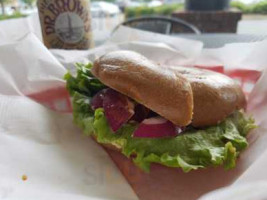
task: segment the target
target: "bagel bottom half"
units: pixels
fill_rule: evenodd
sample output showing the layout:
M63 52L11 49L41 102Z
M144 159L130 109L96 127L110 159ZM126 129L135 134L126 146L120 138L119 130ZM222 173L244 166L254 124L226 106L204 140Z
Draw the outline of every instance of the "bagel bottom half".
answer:
M72 97L73 113L74 122L86 135L94 137L98 143L114 150L120 150L121 153L129 158L132 158L134 163L144 171L149 172L151 163L157 163L167 167L180 168L185 172L202 168L224 165L226 169L234 168L237 157L241 151L245 149L248 145L246 137L250 130L255 128L254 120L244 115L242 111L236 110L222 121L218 124L206 127L198 128L191 126L186 127L182 134L173 137L151 138L134 137L133 134L138 127L140 123L130 121L124 124L120 129L115 132L111 129L105 114L104 109L100 107L95 110L91 109L90 101L97 92L107 87L94 77L91 73L91 65L79 65L78 71L75 77L68 73L65 77L67 84L67 89Z

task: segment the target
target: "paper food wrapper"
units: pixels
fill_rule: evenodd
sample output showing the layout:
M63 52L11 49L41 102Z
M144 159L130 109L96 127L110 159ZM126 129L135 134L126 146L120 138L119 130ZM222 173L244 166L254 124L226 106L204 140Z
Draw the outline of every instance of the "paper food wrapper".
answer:
M84 199L97 198L120 199L131 199L160 200L170 199L193 200L204 194L220 187L267 179L263 166L267 164L266 152L267 112L267 71L267 58L263 52L267 52L267 41L250 44L231 44L219 49L204 50L201 42L193 41L134 30L122 26L105 45L88 51L75 51L53 50L49 52L34 35L30 34L11 44L4 44L0 46L0 96L1 130L1 167L1 177L0 181L3 195L11 198L25 195L38 197L46 191L47 198L54 198L61 194L64 199ZM222 167L199 170L186 173L179 169L173 169L153 164L150 173L144 173L134 165L132 161L117 152L107 151L118 168L109 160L104 151L89 138L82 136L81 132L72 125L70 114L62 114L71 111L70 103L62 78L67 69L74 71L74 63L91 61L105 53L116 49L123 49L134 50L143 54L153 60L164 64L192 66L214 70L228 75L239 81L248 96L248 113L253 114L259 125L258 129L252 131L249 137L250 147L241 154L235 169L226 172ZM103 174L106 181L92 185L85 182L88 173L97 177ZM24 174L28 175L28 180L23 182L20 178ZM108 173L102 168L97 166L108 166ZM108 180L109 175L114 175L114 179ZM54 111L48 110L40 105L42 104ZM119 168L124 177L118 173ZM26 98L34 99L36 103ZM125 177L129 184L125 181Z
M62 199L79 200L102 199L122 199L137 200L136 195L125 179L105 151L91 139L82 135L80 131L72 124L72 114L60 113L71 107L62 78L66 70L32 33L18 41L8 44L0 45L0 163L0 199ZM37 101L32 101L28 96ZM55 112L47 107L60 112Z

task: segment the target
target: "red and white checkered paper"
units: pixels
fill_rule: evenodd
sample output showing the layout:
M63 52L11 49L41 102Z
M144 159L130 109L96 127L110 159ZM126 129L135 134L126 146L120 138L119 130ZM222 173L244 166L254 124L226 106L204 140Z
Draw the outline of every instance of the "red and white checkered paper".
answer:
M228 185L236 181L242 174L257 158L260 154L259 149L264 149L265 144L260 142L263 133L255 131L254 135L251 139L251 145L250 149L242 154L235 169L227 172L220 168L195 171L185 174L178 169L170 169L157 165L153 165L150 174L146 174L133 165L131 161L123 156L119 153L108 150L107 151L133 188L140 199L178 199L176 198L187 200L194 199L207 192L220 187ZM223 65L219 66L202 66L198 65L194 67L207 69L226 74L239 82L248 98L253 99L248 96L261 76L262 72L260 70L248 69L226 69ZM64 88L55 88L44 92L28 95L33 99L46 105L55 110L67 112L71 111L69 97ZM253 104L253 101L249 102L248 107L250 112L253 113L254 106L266 107L267 101L263 102L256 102L260 105ZM260 96L266 100L267 96L263 93L257 93L253 95ZM262 124L267 122L260 118L258 119L258 123Z
M197 198L205 193L223 186L229 185L237 181L242 182L242 174L253 168L254 164L266 150L267 137L265 136L267 125L267 74L265 70L267 67L267 56L261 52L267 52L267 42L251 44L246 44L227 46L221 49L213 50L203 50L198 42L189 41L182 39L177 40L173 39L168 44L168 38L163 38L164 43L155 43L161 41L161 36L154 37L154 34L146 35L146 39L142 38L142 34L134 31L120 30L114 37L121 38L121 43L110 42L105 46L100 47L87 52L69 51L65 53L64 51L52 51L57 59L50 54L51 60L42 60L42 53L49 53L41 48L34 48L36 41L33 42L30 36L18 44L16 56L26 63L21 62L25 71L18 73L15 70L19 68L18 64L11 69L0 69L0 76L7 75L5 80L0 80L0 90L9 95L25 95L38 102L58 112L71 112L71 106L70 99L62 81L62 77L66 71L62 69L62 65L58 64L58 60L73 72L73 62L78 61L92 60L104 53L116 49L126 49L138 51L154 61L164 64L194 66L200 68L207 68L227 75L239 81L246 94L248 95L248 112L256 118L259 128L252 132L249 138L250 146L239 158L235 169L227 171L220 167L194 171L189 173L185 173L178 169L167 168L159 165L153 165L149 174L142 172L139 168L135 167L131 160L116 152L107 150L108 153L134 190L140 199L151 200L171 199L192 200ZM25 60L27 58L31 58L32 51L39 51L38 58L32 61L33 68L29 66L31 62ZM123 41L123 33L126 35L133 34L133 41ZM0 50L0 60L5 58L5 52ZM33 67L37 64L42 63L42 67L37 70ZM22 47L32 45L32 48L23 51ZM254 171L254 175L262 170L258 169ZM260 177L267 179L266 173ZM70 62L66 61L68 57L72 57ZM6 60L11 67L12 61ZM153 38L153 41L146 41L148 38ZM184 46L186 46L186 50L182 51ZM10 91L4 88L10 87ZM267 159L263 160L267 165ZM249 181L248 177L245 181Z
M221 169L216 169L204 170L200 172L192 172L188 174L185 174L179 170L168 169L157 165L152 167L152 171L149 175L142 172L131 163L132 162L118 153L113 151L107 150L111 157L120 169L141 199L176 199L176 197L181 195L181 191L176 189L180 187L176 182L180 183L180 179L188 179L192 181L196 179L199 183L196 185L187 181L184 184L194 190L190 198L187 193L184 194L188 197L181 199L193 199L204 193L216 188L227 185L231 183L242 174L241 159L247 156L243 154L241 158L238 162L238 166L234 171L226 172ZM42 104L56 111L65 112L71 112L71 105L69 95L64 87L61 87L55 88L38 93L28 95L29 97ZM261 72L254 70L241 70L241 69L230 71L225 73L223 66L217 66L213 67L207 67L211 70L223 73L233 78L239 80L244 90L248 94L253 89L254 85L261 76ZM200 181L205 181L205 186L209 181L218 183L216 184L211 183L202 190L202 183ZM267 101L261 102L261 106L266 106ZM208 68L203 66L197 66L200 68ZM200 176L205 178L196 178L199 176ZM242 167L246 168L249 166L244 166ZM220 175L216 177L218 172ZM209 176L213 176L210 180ZM161 187L158 191L157 187ZM256 138L259 140L262 138ZM247 163L248 165L252 163ZM260 137L259 133L258 137Z

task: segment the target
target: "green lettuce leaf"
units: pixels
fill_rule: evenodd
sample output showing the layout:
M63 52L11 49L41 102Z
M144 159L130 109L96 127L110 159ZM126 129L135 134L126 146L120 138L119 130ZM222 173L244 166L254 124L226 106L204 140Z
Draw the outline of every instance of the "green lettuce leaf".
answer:
M223 122L218 125L199 130L195 129L192 129L174 138L133 138L132 134L137 126L136 124L127 124L121 128L118 132L114 133L110 129L104 114L103 109L97 109L95 112L95 118L93 124L98 143L112 144L121 148L122 153L128 157L135 154L134 163L145 171L149 171L151 163L158 163L170 167L180 167L186 172L195 169L221 165L228 169L235 167L236 158L239 152L247 147L248 143L245 137L250 130L255 127L253 119L245 117L241 111L237 111L229 117ZM244 125L251 128L242 128L241 125Z
M76 78L69 72L65 74L64 78L66 81L66 87L72 98L73 111L74 121L82 130L85 130L86 135L90 135L94 130L93 128L94 112L91 108L90 103L93 96L99 91L107 87L101 83L98 79L94 77L92 73L91 74L92 63L85 64L77 63L76 66Z
M85 65L77 64L77 76L73 77L69 72L64 77L67 82L67 88L72 97L74 122L81 128L86 135L94 134L98 142L104 144L111 144L121 149L121 152L128 157L134 155L133 161L138 166L145 171L149 171L151 163L158 163L162 165L170 167L181 168L186 172L200 168L204 168L214 166L224 165L225 169L230 169L235 167L236 159L239 153L249 145L246 138L249 131L256 127L252 118L247 118L242 111L237 111L230 116L220 124L202 129L197 129L191 128L187 130L182 134L173 138L133 138L132 134L139 124L131 123L126 124L115 133L110 128L104 114L103 109L92 110L90 104L91 99L95 93L106 87L92 75L90 70L92 66L91 64Z
M83 132L87 135L89 135L94 132L93 124L94 120L94 112L91 108L90 104L91 98L77 92L74 92L73 95L72 102L73 116L74 122L77 126L83 130L86 130Z
M91 72L92 64L92 63L86 64L88 65L77 63L76 66L76 70L77 72L76 77L72 76L73 75L69 72L65 74L64 78L67 82L66 87L70 94L71 95L73 96L75 92L85 95L89 97L93 97L94 95L95 94L102 89L106 88L106 86L101 83L98 79L93 76Z

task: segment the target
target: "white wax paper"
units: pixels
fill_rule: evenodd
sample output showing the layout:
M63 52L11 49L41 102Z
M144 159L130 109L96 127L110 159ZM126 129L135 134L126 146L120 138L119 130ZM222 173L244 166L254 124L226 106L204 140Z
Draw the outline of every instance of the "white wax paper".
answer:
M65 86L62 78L66 70L33 34L29 34L17 41L10 43L3 42L0 46L0 165L0 199L66 199L70 200L109 199L137 199L135 194L119 171L104 150L91 139L83 135L80 130L73 125L71 114L64 114L56 113L22 95L43 91L54 87ZM23 181L22 176L27 176L27 180Z
M115 35L103 46L87 51L73 51L67 53L63 50L52 50L53 53L65 67L74 70L74 61L86 62L91 61L107 52L115 50L134 50L159 63L174 65L202 66L206 67L223 66L226 73L236 70L250 70L262 72L263 74L251 93L248 102L248 113L254 116L259 125L258 129L253 131L249 137L250 147L242 154L239 162L241 163L235 173L239 174L234 182L237 184L242 184L253 180L257 177L262 177L258 180L267 180L267 173L264 173L265 169L263 166L267 164L266 156L260 156L265 152L267 139L266 134L267 120L267 86L266 78L267 58L264 52L267 52L267 41L245 44L246 43L236 44L230 44L218 49L203 49L200 42L186 40L178 38L173 38L169 36L162 36L158 34L135 30L125 27L121 27ZM183 188L189 192L185 192L178 198L186 200L192 199L194 185L193 188ZM223 178L225 174L229 175L225 180L229 179L230 175L226 172L218 172L218 185L224 182ZM208 181L200 186L204 189L206 185L214 184L214 179L212 183ZM181 179L178 187L181 187L185 181ZM190 177L197 185L198 180ZM247 175L247 173L255 167L257 168ZM262 164L257 165L258 161ZM265 175L261 175L263 172Z
M42 36L41 29L39 21L39 17L37 13L34 14L28 17L24 18L13 19L5 20L0 21L0 44L11 43L23 37L27 34L30 33L34 33L39 40L42 40Z
M18 42L13 42L22 35L13 35L11 40L8 33L3 34L6 38L0 41L0 93L6 95L20 95L57 86L61 86L64 84L61 79L65 71L60 63L70 70L74 70L74 63L91 61L109 51L120 49L134 50L143 54L154 61L165 64L209 67L218 66L223 66L227 72L238 70L247 70L263 72L262 76L249 96L248 107L248 112L253 115L260 127L249 136L250 146L246 151L241 154L238 167L234 171L226 172L219 170L200 172L184 175L175 183L180 192L179 197L173 195L172 199L190 200L197 194L202 194L210 184L221 186L224 178L235 177L234 184L225 192L230 195L233 187L252 181L267 180L265 169L267 162L266 151L267 129L267 81L267 59L266 55L267 47L267 41L250 44L231 44L219 49L202 49L202 44L198 42L130 29L122 26L105 45L86 51L75 51L51 50L55 58L51 55L33 34L26 36ZM78 130L71 125L70 116L53 113L23 97L1 96L2 101L9 103L0 104L0 113L4 116L3 121L8 124L14 124L13 117L7 117L1 113L12 116L16 115L14 108L22 113L18 119L19 123L15 123L17 127L13 129L1 128L3 145L1 165L1 176L6 178L4 182L0 178L0 183L9 186L2 189L3 196L22 195L40 195L42 189L46 190L46 194L54 197L59 195L63 198L73 197L86 198L94 197L119 199L136 198L132 191L103 151L90 140L81 136ZM93 186L90 185L84 189L82 177L86 177L86 173L78 171L80 166L76 164L77 160L85 165L94 162L109 166L119 183ZM64 147L64 140L59 140L64 132L69 149ZM29 176L27 182L22 182L21 177L24 173ZM40 118L32 119L35 113L42 113ZM24 131L27 123L35 125ZM42 165L46 167L48 175L41 170ZM70 173L78 169L77 176ZM27 165L23 162L24 155L27 159ZM220 197L220 192L211 194ZM162 194L158 199L163 199L166 194ZM91 144L78 146L82 142ZM146 191L152 195L157 191ZM52 126L60 128L51 130ZM99 154L104 157L104 163ZM43 155L41 160L37 155ZM28 123L24 122L27 116ZM70 177L74 182L68 181ZM70 140L66 135L71 135ZM20 110L19 106L25 108ZM141 186L145 189L146 185Z

